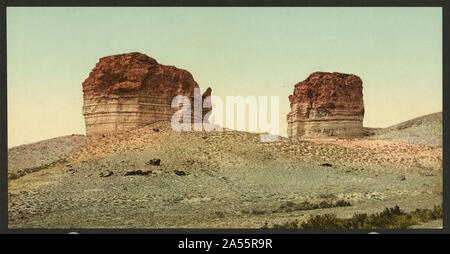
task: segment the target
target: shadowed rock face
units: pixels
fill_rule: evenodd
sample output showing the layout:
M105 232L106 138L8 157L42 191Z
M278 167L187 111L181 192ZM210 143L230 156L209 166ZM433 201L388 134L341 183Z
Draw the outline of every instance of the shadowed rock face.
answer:
M133 53L114 55L101 58L82 85L84 98L83 113L85 118L87 135L113 133L121 132L161 120L171 120L172 115L180 109L171 107L172 99L176 96L181 95L189 97L193 108L194 89L199 87L189 72L175 67L158 64L156 60L144 54L133 52ZM209 87L203 97L207 97L212 93ZM211 109L202 109L203 116ZM201 122L197 117L194 121Z
M358 76L350 74L321 72L313 73L305 80L296 84L293 95L289 96L291 111L287 116L288 126L288 137L316 138L327 137L350 138L363 136L363 127L364 107L362 89L362 81Z

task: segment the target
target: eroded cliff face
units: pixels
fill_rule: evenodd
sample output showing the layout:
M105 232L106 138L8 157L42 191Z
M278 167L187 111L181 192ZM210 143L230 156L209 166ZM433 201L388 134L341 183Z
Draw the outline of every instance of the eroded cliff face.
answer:
M296 84L293 95L289 96L291 111L287 116L289 137L312 138L332 137L347 138L361 137L363 134L363 128L364 106L362 88L362 81L358 76L350 74L321 72L313 73L305 80Z
M175 67L158 64L156 60L142 53L134 52L133 53L114 55L101 58L82 85L84 98L83 113L85 119L87 135L113 133L121 132L161 120L166 120L170 121L174 113L180 109L170 107L174 96L182 95L190 98L192 109L192 116L194 116L194 89L199 87L189 72ZM204 98L212 93L209 87L202 97ZM206 107L202 112L202 117L211 109ZM198 122L203 121L197 116L193 121Z

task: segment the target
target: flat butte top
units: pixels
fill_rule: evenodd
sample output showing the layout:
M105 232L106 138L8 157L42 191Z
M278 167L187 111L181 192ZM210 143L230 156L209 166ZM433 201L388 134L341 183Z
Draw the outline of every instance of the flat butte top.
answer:
M362 81L358 76L351 74L347 74L335 72L314 72L308 76L308 78L296 84L294 90L293 95L289 96L291 108L296 104L308 104L313 108L337 108L350 109L363 112L364 108L362 88Z
M82 85L84 94L130 94L142 92L151 92L155 94L176 95L192 95L195 88L199 87L192 75L188 71L172 66L168 66L160 64L154 59L144 54L137 52L114 55L100 58L99 61L92 70L87 78Z

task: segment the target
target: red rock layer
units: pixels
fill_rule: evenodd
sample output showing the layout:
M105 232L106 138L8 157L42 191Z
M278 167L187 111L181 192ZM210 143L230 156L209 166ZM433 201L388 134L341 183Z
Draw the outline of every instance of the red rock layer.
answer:
M305 80L296 84L293 95L289 96L291 111L287 116L288 126L288 135L291 137L313 138L318 137L337 137L346 138L359 137L363 135L363 130L362 125L364 114L364 107L362 89L362 81L358 76L350 74L321 72L313 73Z
M85 118L87 135L121 132L160 120L171 120L172 116L179 109L171 107L172 99L179 94L189 97L193 108L194 89L199 87L189 72L175 67L158 64L156 60L146 55L136 52L132 53L115 55L101 58L82 85L84 98L83 113ZM209 87L204 96L212 94ZM203 116L211 109L203 109ZM193 119L198 123L202 119Z

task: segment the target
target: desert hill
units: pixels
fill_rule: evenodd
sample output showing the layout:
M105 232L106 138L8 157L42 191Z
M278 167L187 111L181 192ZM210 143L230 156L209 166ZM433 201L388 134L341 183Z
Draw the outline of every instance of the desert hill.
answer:
M29 144L19 146L8 149L8 173L14 175L17 177L28 173L46 168L58 161L63 160L75 149L85 144L87 139L85 135L77 135L73 134L73 135L58 137Z
M396 141L405 142L413 144L419 144L436 147L442 147L442 143L443 139L442 134L442 130L443 126L442 121L442 112L438 112L423 116L412 119L386 128L375 129L375 135L369 138L374 139L389 140Z
M144 143L148 142L150 144L154 142L155 137L147 138L140 136L144 133L150 133L157 137L167 136L167 132L153 132L153 127L138 128L130 132L135 134L138 138L129 137L128 133L116 135L108 135L104 138L94 141L89 144L87 136L81 135L71 135L59 137L11 148L8 151L8 173L20 176L30 172L36 171L50 167L59 161L65 161L69 156L87 156L81 152L71 155L73 151L78 151L79 147L89 158L99 153L106 153L131 146L136 142ZM370 134L365 139L372 140L388 140L413 144L417 144L434 147L442 147L442 112L439 112L415 118L386 128L365 128L365 131ZM253 134L235 131L231 132L215 133L216 136L225 135L224 137L230 136L233 133L238 133L237 135L252 137L248 147L244 146L240 146L244 152L252 150L254 146L259 147L267 147L271 145L259 142L259 134ZM223 155L234 149L226 147L219 149L223 143L212 143L213 151L216 146L220 152L214 151L211 153ZM282 143L291 144L296 143L291 140L280 136L279 139ZM347 154L352 161L359 161L358 155ZM313 139L308 141L300 142L298 144L305 144L309 142L315 143ZM167 124L159 123L155 124L164 125L168 129ZM171 132L170 133L179 135L181 133ZM124 137L118 142L119 137ZM233 154L229 158L235 158ZM335 140L338 144L342 142Z
M374 140L381 132L367 138L351 139L298 140L281 137L275 142L265 143L260 141L259 134L234 131L192 132L173 132L169 123L161 121L125 132L93 139L85 143L86 137L64 137L22 147L22 154L15 148L9 151L10 172L23 169L19 163L21 154L26 158L39 158L42 144L49 148L55 147L54 162L45 161L45 167L39 168L39 160L25 166L39 169L19 177L11 177L9 183L9 227L118 227L159 228L163 227L218 228L260 228L266 223L281 223L293 219L307 219L310 215L331 212L344 218L358 212L374 213L385 207L398 205L407 210L431 207L442 202L442 148L438 147L387 140ZM408 128L392 130L398 133L404 131L408 135L426 125L429 118L425 117L418 126L413 124ZM47 156L53 154L51 149L46 151ZM352 205L338 206L347 202ZM68 146L72 138L74 143ZM63 143L64 149L58 147Z

